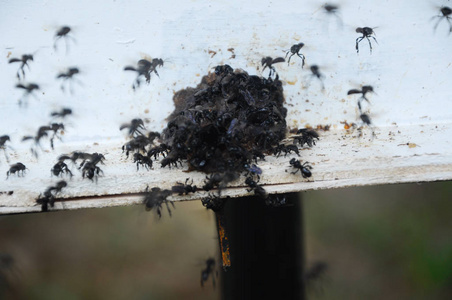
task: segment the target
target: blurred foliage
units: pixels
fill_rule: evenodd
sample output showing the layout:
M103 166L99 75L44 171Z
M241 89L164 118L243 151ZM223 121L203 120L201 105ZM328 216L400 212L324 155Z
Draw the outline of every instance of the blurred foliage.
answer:
M311 299L452 299L452 182L439 182L436 183L391 185L311 192L304 194L304 211L306 229L307 263L320 260L327 262L329 266L327 274L309 291Z
M219 255L214 215L203 208L199 201L177 203L171 219L165 212L160 220L140 206L6 216L0 217L0 254L14 259L7 264L0 264L0 299L220 299L219 284L215 290L210 279L201 289L200 278L206 258ZM304 193L305 246L308 266L320 260L328 264L328 270L308 287L309 299L452 299L452 182L392 185L309 192Z

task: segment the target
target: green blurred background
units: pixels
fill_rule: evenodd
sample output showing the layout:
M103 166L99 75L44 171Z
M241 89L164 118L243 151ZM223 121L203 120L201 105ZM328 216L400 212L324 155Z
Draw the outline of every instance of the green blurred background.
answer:
M204 209L199 201L177 203L171 219L165 211L160 221L153 212L147 212L141 206L8 216L0 216L0 253L11 255L14 259L14 265L2 269L4 282L0 279L0 299L220 299L219 279L214 289L211 279L201 289L200 276L206 258L219 255L214 214ZM308 192L303 193L303 206L306 258L308 267L320 260L328 264L328 270L308 287L308 299L452 299L452 182L391 185Z

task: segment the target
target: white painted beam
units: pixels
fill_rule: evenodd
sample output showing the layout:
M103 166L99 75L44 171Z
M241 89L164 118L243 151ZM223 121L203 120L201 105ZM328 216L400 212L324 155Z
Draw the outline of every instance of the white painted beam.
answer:
M292 44L303 42L307 65L302 70L299 58L294 56L289 64L278 64L277 70L283 82L288 111L287 123L291 127L331 125L331 131L321 133L321 138L315 147L301 151L301 159L313 163L313 176L307 180L298 175L290 175L289 158L270 158L258 165L263 168L262 182L267 190L273 193L376 184L451 180L452 95L451 82L452 75L451 38L447 22L436 17L440 8L430 4L405 0L383 4L372 1L350 1L340 4L342 26L320 9L322 4L308 4L298 1L267 2L263 1L182 1L175 5L164 2L142 1L33 1L26 5L12 1L3 3L0 18L2 37L0 44L0 135L8 134L11 138L8 163L0 152L0 175L5 174L10 164L21 161L29 169L24 177L11 176L8 180L0 178L0 213L40 211L34 202L39 194L60 179L51 176L50 170L59 155L74 151L99 152L105 155L104 175L97 184L82 178L75 166L71 166L74 176L63 191L64 209L72 209L135 204L140 202L139 193L148 185L168 188L190 176L199 187L206 175L195 172L187 173L180 169L160 169L158 162L151 171L136 171L135 165L122 154L121 147L128 140L118 126L137 117L146 119L147 130L160 131L165 127L165 119L173 109L173 92L199 83L202 76L218 64L229 64L253 74L267 76L260 65L262 56L284 56ZM62 141L55 140L55 150L50 149L48 140L43 140L38 160L30 154L31 143L21 142L22 136L35 134L38 127L51 123L50 112L69 106L75 113L64 122L66 129ZM370 96L371 104L363 103L375 126L376 138L372 139L369 131L360 139L343 129L341 122L359 122L355 95L347 96L347 90L371 84L377 92ZM143 84L135 93L131 87L135 75L122 69L145 56L164 58L166 63L159 71L160 77L153 76L149 85ZM24 92L14 87L18 82L16 75L19 64L8 64L8 59L31 53L35 57L26 71L26 82L36 82L41 88L35 97L29 97L27 107L19 107L18 102ZM81 85L74 84L74 93L61 90L55 75L71 66L79 66ZM374 27L378 44L373 41L373 51L371 55L366 39L360 43L360 54L355 51L356 27ZM69 49L66 53L64 40L58 41L58 50L53 48L55 31L62 25L71 25L74 41L68 40ZM242 196L247 194L242 178L225 191L223 195ZM308 67L318 63L324 76L325 90L310 74ZM174 197L174 200L199 199L204 194L198 193L187 197ZM63 204L58 202L55 209L63 209ZM433 27L438 20L439 24L435 32Z

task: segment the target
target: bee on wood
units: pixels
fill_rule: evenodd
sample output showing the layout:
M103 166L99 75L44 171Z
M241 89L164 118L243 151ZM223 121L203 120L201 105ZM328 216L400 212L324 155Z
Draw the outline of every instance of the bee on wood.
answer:
M299 151L297 145L291 144L293 145L288 145L280 144L274 148L272 153L278 157L280 156L283 151L284 153L284 157L285 157L292 152L296 153L299 157Z
M205 209L210 209L215 212L219 212L224 208L225 200L211 193L210 192L208 196L201 199L202 205L207 208Z
M294 144L298 144L302 147L306 144L310 147L311 147L316 144L315 139L319 140L319 136L317 132L315 130L308 128L302 128L297 131L298 136L293 136L293 142Z
M294 158L293 157L290 161L290 165L297 170L293 172L290 173L292 174L296 174L299 170L302 177L307 178L312 176L312 174L310 170L312 169L312 166L309 165L307 161L303 164L298 160Z
M257 176L259 182L260 179L260 175L262 174L262 169L257 166L254 164L250 165L245 163L244 168L246 171L247 172L245 176L247 176L251 174L253 176Z
M268 197L268 195L264 188L252 179L252 177L247 177L245 181L245 185L246 184L251 188L246 190L249 192L253 191L255 195L263 199L269 198Z
M160 154L164 156L162 157L166 157L166 155L168 155L171 150L171 147L166 144L163 143L158 146L151 148L148 152L148 156L151 157L153 156L155 160Z
M18 177L22 177L20 175L22 174L23 177L24 174L26 169L27 169L25 165L19 162L18 162L15 164L11 165L9 170L8 170L6 174L7 174L7 178L5 179L8 179L11 174L13 174L17 173Z
M139 165L141 165L145 167L148 171L151 168L153 163L150 157L142 155L143 154L138 153L134 153L134 161L132 162L136 163L137 167L137 172L139 169Z
M151 140L147 137L143 135L138 135L128 142L122 146L123 153L126 152L126 157L130 156L129 155L129 152L137 152L139 151L146 152L146 146L150 144ZM151 159L151 155L146 155Z
M67 157L61 157L64 158L60 160L53 166L51 170L51 174L55 176L59 176L64 173L70 176L71 177L73 176L72 172L69 169L67 165L64 161L64 159ZM69 158L68 156L67 158Z
M186 178L185 184L183 184L179 182L176 183L178 184L172 187L172 191L173 193L177 193L180 195L184 195L182 194L188 195L188 193L194 193L197 191L197 187L193 185L193 179L190 184L189 182L188 184L189 178Z
M55 200L57 195L61 192L63 188L67 186L67 182L63 180L58 182L57 182L55 186L52 186L48 187L44 193L39 195L37 199L36 198L36 203L41 205L41 211L45 212L48 211L48 207L50 204L50 207L54 207Z
M104 155L97 153L93 153L89 158L85 158L80 165L80 167L82 171L82 178L86 177L92 181L94 177L96 181L96 183L100 174L104 175L104 173L97 164L99 163L104 164L103 162L105 159Z

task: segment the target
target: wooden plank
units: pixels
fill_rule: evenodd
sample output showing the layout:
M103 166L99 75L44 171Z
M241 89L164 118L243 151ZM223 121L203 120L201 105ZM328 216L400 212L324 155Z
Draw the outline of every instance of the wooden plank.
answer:
M169 188L177 181L184 182L187 177L193 178L195 185L201 186L206 174L173 169L161 169L157 163L151 171L139 170L122 154L121 147L127 141L126 134L119 130L120 125L137 117L145 119L147 129L161 131L166 125L165 119L173 109L172 95L178 90L198 84L203 76L219 64L227 64L261 76L269 76L260 63L263 56L283 57L293 44L304 42L302 52L306 57L306 66L302 69L300 57L295 56L287 63L278 64L277 71L282 81L288 110L287 122L290 128L331 124L331 131L323 132L315 148L301 150L301 159L313 163L313 175L309 180L290 174L289 158L270 158L258 165L263 169L262 183L269 192L276 193L375 184L451 180L452 92L450 85L452 70L448 56L452 41L448 36L448 23L438 17L440 7L405 0L391 3L389 8L368 0L340 5L340 23L336 16L326 14L319 5L281 1L274 4L260 1L211 3L203 0L178 5L137 1L122 3L78 1L35 1L26 6L14 2L6 3L0 12L2 30L0 69L0 110L5 117L0 118L0 136L6 134L12 138L6 143L9 163L0 152L0 172L6 173L11 163L22 162L28 167L25 177L18 178L15 174L0 182L0 214L39 211L34 201L40 193L60 179L51 176L50 170L59 155L74 151L97 152L105 155L104 177L100 177L97 184L81 177L75 166L70 166L74 176L62 194L65 209L126 205L140 203L139 193L148 185ZM362 106L375 126L376 137L372 140L370 132L365 128L363 138L357 138L357 133L347 133L342 122L360 122L356 95L347 95L347 90L370 84L376 90ZM134 73L124 71L124 66L136 64L137 60L149 56L166 60L157 77L153 75L150 83L133 90ZM38 128L51 122L64 122L65 130L61 140L55 139L55 149L51 150L48 139L42 139L41 148L29 141L21 142L23 136L36 134ZM356 27L374 27L378 44L372 38L373 50L371 54L366 38L359 44L360 54L355 51ZM56 79L56 75L72 66L80 67L80 84L74 83L72 94L69 86ZM34 54L34 59L25 70L26 79L15 77L20 64L7 62L24 54ZM40 92L23 99L23 90L14 87L19 83L39 83ZM242 178L225 191L225 195L236 197L247 195ZM75 113L63 120L50 117L50 113L69 106ZM72 26L71 38L55 40L55 32L64 25ZM322 68L324 89L308 68L315 64ZM195 200L205 195L198 193L187 197L174 197L173 200ZM31 156L30 147L36 147L40 158ZM27 107L18 105L19 98L28 103ZM49 6L55 19L49 20ZM57 203L56 209L63 209L63 203Z
M301 159L309 162L313 165L312 178L304 179L298 174L292 175L293 168L288 163L295 154L285 157L268 157L266 162L258 163L263 171L261 182L269 193L278 193L368 185L449 180L452 179L452 151L448 141L444 141L445 137L452 136L452 127L449 123L440 125L404 126L396 126L389 128L377 128L375 138L368 132L360 139L355 132L348 132L343 129L333 129L323 133L316 146L312 148L306 148L301 151ZM95 150L106 154L105 177L100 177L97 183L84 179L78 174L68 181L68 186L61 196L65 201L57 204L55 209L75 209L129 205L141 203L141 196L136 195L148 186L153 187L169 188L177 182L184 182L186 178L192 178L196 186L202 186L205 174L198 172L185 172L186 166L178 169L161 169L158 165L149 171L144 170L136 171L136 167L131 161L124 158L119 146L103 148L99 145ZM3 187L0 199L2 213L36 212L41 210L34 200L45 187L57 179L43 178L39 175L44 171L31 171L23 178L8 178L8 188ZM223 192L224 196L239 197L250 194L246 191L244 181L245 177L241 177ZM171 196L170 200L198 200L206 195L205 191L187 196ZM7 191L14 191L13 195L7 195Z

